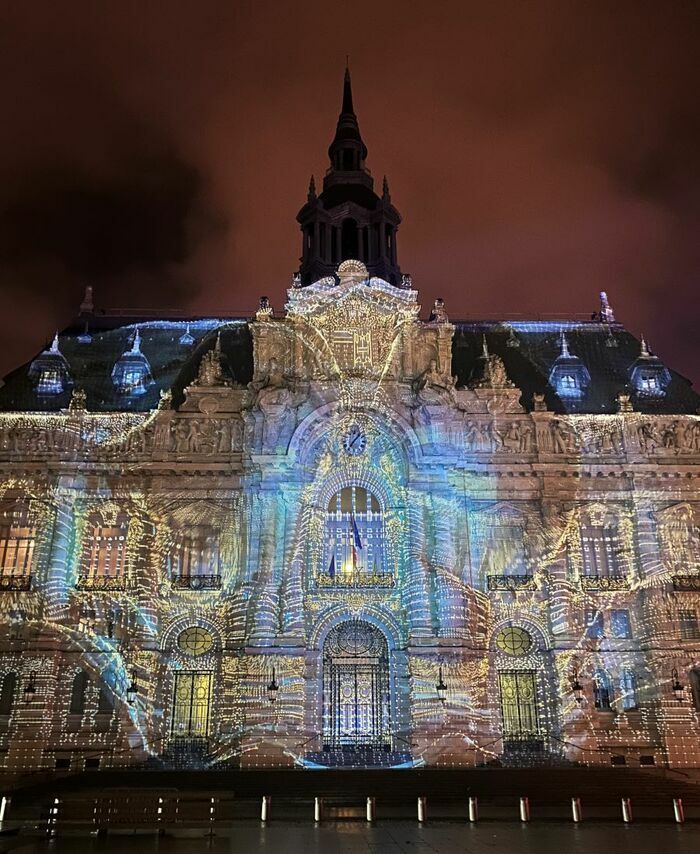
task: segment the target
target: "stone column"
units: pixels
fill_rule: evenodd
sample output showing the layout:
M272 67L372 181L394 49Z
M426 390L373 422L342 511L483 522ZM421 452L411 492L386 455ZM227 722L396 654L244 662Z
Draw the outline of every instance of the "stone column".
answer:
M259 642L264 641L262 645L270 645L277 633L278 625L278 616L277 587L274 576L274 564L276 556L276 542L279 510L277 506L276 493L265 490L256 498L260 505L259 519L260 529L258 534L257 567L253 566L253 572L255 597L253 601L253 614L251 638Z
M409 499L407 511L409 534L407 581L402 592L403 603L408 617L411 635L429 637L434 636L432 607L429 576L430 568L427 554L426 529L426 496L421 493L414 493Z

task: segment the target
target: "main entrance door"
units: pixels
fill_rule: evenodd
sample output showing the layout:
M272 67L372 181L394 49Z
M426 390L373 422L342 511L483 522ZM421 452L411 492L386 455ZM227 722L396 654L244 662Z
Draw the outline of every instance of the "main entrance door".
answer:
M372 747L388 747L390 743L389 688L389 666L387 641L382 632L366 621L352 620L336 626L329 634L324 645L324 690L323 739L325 748L348 750Z
M536 700L536 688L535 671L500 671L499 677L504 738L515 739L536 736L538 732L538 720Z
M211 694L211 673L199 672L178 671L175 676L174 706L172 722L172 737L187 739L198 738L204 738L208 735Z

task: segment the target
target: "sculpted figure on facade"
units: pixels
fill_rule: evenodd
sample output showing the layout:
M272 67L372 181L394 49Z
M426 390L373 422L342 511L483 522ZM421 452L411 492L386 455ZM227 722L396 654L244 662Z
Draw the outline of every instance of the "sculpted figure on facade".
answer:
M569 454L578 452L580 445L578 432L574 426L568 422L562 419L553 419L549 424L549 432L551 439L551 447L553 453Z

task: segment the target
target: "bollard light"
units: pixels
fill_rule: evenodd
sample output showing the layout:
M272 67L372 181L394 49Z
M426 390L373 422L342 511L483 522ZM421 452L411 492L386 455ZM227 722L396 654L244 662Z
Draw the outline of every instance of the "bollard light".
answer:
M436 686L436 690L438 697L443 704L445 703L447 695L447 686L443 680L443 676L442 665L439 668L439 677L438 682Z
M680 682L678 677L678 673L677 669L673 666L671 673L672 686L672 691L676 700L679 702L682 702L684 698L684 686Z
M273 665L272 672L272 678L267 687L268 700L271 704L275 703L279 689L279 686L276 680L276 671Z

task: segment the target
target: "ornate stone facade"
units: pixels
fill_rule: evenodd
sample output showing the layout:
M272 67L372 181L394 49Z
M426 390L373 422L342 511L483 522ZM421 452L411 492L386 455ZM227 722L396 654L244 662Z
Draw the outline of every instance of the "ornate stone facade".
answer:
M460 766L549 763L700 766L700 397L616 321L606 295L599 315L585 322L451 322L442 299L424 322L411 279L397 268L395 233L399 218L384 188L382 214L376 218L347 82L341 124L353 132L332 145L329 214L313 192L300 220L305 237L304 274L295 274L282 315L263 297L255 319L128 320L95 315L91 296L82 306L82 318L0 387L0 765L9 779L44 770L145 766ZM343 235L363 249L367 264L346 255ZM339 231L329 245L315 229L320 222ZM365 218L352 212L359 185ZM310 285L306 280L316 268L331 271ZM376 274L386 267L395 284ZM341 218L355 216L352 233Z
M205 330L191 382L176 409L166 393L157 408L144 412L92 412L79 392L61 412L7 412L0 416L3 521L2 752L6 772L155 763L270 765L304 763L471 765L494 761L652 762L677 766L700 764L698 705L700 560L698 416L630 412L602 415L526 411L502 359L483 346L471 385L458 385L452 374L453 325L445 318L421 322L416 292L369 277L359 262L346 262L333 280L291 290L284 317L267 313L252 322L253 378L245 386L229 378L217 322ZM22 538L31 544L30 565L20 567L14 556ZM202 630L201 649L182 640L195 626ZM346 702L349 673L362 687Z

